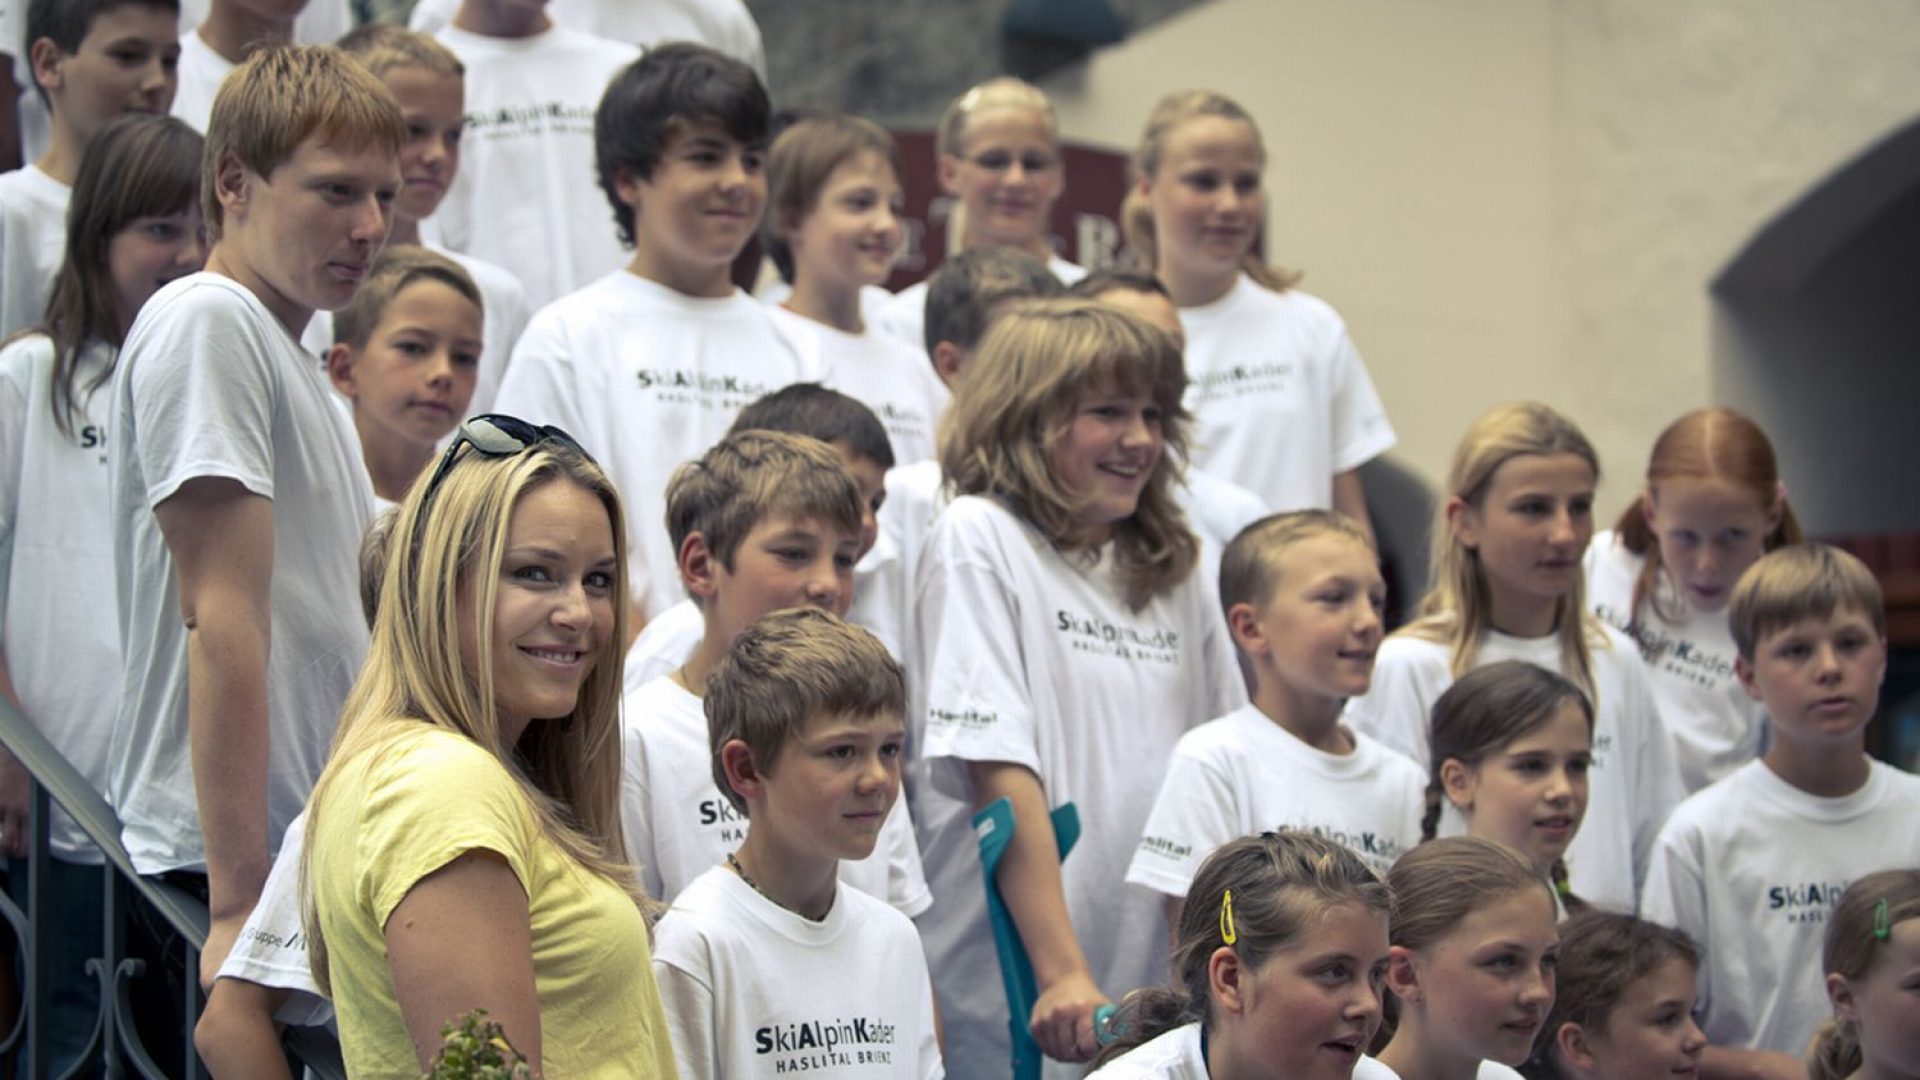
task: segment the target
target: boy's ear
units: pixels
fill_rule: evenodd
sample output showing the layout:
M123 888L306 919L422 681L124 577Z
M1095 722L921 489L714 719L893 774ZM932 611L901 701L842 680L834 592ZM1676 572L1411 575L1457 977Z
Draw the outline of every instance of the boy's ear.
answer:
M719 751L723 773L733 791L744 800L751 802L759 798L764 792L765 775L756 767L751 750L743 740L733 739L723 744Z
M704 534L696 530L689 533L683 541L678 554L678 564L683 585L691 595L698 597L703 601L711 599L716 593L719 561L707 544Z
M1456 758L1447 758L1442 764L1439 771L1443 794L1458 809L1464 811L1472 806L1477 777L1472 769Z
M28 61L33 79L50 97L64 89L64 75L60 65L67 56L50 37L41 37L33 42L28 50Z
M1235 644L1243 652L1249 655L1264 655L1269 647L1264 631L1259 624L1256 611L1251 604L1242 602L1231 605L1226 612L1226 621Z
M1574 1067L1589 1070L1596 1068L1598 1063L1591 1049L1587 1034L1579 1024L1566 1021L1553 1035L1554 1045L1562 1059Z
M640 176L631 166L620 166L615 169L614 176L615 192L623 203L637 214L640 210L643 186L646 182L645 178Z
M354 356L353 349L344 342L338 342L329 347L325 355L325 366L329 379L336 391L350 400L356 399L357 393L353 367Z
M1444 506L1444 516L1453 537L1459 543L1470 550L1477 549L1480 541L1478 515L1465 500L1457 496L1449 496Z
M968 350L952 342L943 340L936 343L932 355L932 361L937 374L943 383L952 388L969 355Z
M249 201L250 191L248 181L252 171L240 161L236 155L229 153L222 156L216 166L214 178L215 193L224 216L231 220L243 211Z
M1736 677L1739 683L1751 700L1759 702L1764 700L1756 681L1754 667L1751 661L1744 655L1736 655L1734 666Z
M1246 971L1233 947L1222 945L1215 950L1208 959L1208 977L1213 999L1217 1007L1229 1013L1240 1013L1246 1010L1245 990L1241 982Z
M1390 947L1386 981L1386 985L1400 1001L1410 1004L1420 1001L1420 986L1412 952L1407 947L1395 945Z

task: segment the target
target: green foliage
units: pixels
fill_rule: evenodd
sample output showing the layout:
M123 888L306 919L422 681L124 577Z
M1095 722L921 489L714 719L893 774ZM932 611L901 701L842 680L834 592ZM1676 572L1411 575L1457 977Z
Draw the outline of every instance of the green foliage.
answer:
M508 1041L500 1025L487 1019L485 1009L475 1009L442 1028L443 1044L425 1080L531 1080L532 1074L525 1058Z

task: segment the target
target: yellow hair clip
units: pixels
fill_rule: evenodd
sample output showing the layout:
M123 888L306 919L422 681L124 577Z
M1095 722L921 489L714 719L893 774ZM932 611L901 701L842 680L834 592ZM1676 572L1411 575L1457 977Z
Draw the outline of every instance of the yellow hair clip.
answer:
M1231 889L1226 889L1223 894L1220 918L1220 932L1224 943L1230 946L1235 944L1237 940L1237 933L1233 917L1232 894Z

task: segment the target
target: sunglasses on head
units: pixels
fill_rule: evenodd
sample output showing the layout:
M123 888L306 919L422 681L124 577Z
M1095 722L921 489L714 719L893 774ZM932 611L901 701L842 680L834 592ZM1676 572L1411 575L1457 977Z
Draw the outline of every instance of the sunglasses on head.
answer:
M422 497L422 523L425 508L452 467L462 446L471 446L475 452L488 457L509 457L549 442L567 447L592 460L591 456L565 431L552 425L535 425L507 414L482 414L464 421L443 453Z

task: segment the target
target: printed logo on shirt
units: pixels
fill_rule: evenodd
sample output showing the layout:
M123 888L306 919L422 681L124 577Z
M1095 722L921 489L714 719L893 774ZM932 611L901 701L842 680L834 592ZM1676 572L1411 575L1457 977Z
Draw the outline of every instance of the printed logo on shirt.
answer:
M1767 889L1767 909L1790 924L1817 924L1826 922L1830 909L1839 901L1849 882L1815 882L1778 884Z
M861 1065L892 1065L897 1026L877 1018L857 1017L787 1023L763 1026L755 1030L755 1053L760 1056L775 1055L774 1070L776 1074L799 1073Z
M697 820L702 827L717 827L720 841L729 844L744 842L747 816L724 797L716 796L711 798L700 800L697 807Z
M1595 612L1601 619L1634 639L1651 666L1665 674L1711 689L1725 685L1735 674L1732 657L1702 648L1695 642L1675 636L1642 621L1628 619L1610 604L1595 605Z
M1140 851L1176 860L1186 860L1193 855L1193 847L1168 838L1144 835L1140 843Z
M1607 758L1613 746L1614 738L1611 733L1595 733L1592 738L1590 748L1589 771L1602 770L1606 764Z
M1174 664L1179 662L1179 632L1168 628L1145 628L1116 624L1096 616L1079 615L1060 608L1056 613L1056 631L1068 637L1070 648L1083 653L1114 656L1122 659Z
M660 401L734 411L764 396L776 387L760 381L729 374L717 375L684 369L640 368L634 373L641 390L655 392Z
M968 730L983 730L994 725L997 721L997 713L985 713L972 709L955 711L931 706L928 713L930 726L953 727Z
M1190 408L1214 401L1256 394L1286 393L1295 371L1295 364L1289 360L1271 363L1235 364L1223 369L1193 375L1189 384Z
M571 104L556 101L512 106L505 106L466 114L466 139L496 140L546 132L560 132L593 135L595 106Z
M303 953L308 950L304 933L297 932L285 937L258 927L248 927L243 929L241 936L243 941L252 943L260 948L297 951Z
M1378 872L1384 874L1403 851L1399 840L1368 830L1352 831L1334 826L1299 821L1280 825L1279 827L1303 831L1345 847L1359 856Z

